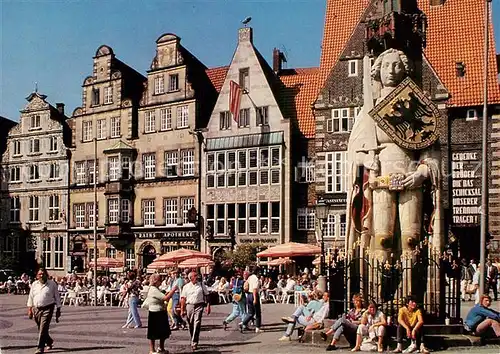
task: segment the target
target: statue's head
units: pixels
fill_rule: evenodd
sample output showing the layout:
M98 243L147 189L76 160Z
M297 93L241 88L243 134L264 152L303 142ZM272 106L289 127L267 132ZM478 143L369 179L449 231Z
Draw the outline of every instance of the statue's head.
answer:
M377 81L381 82L383 87L395 87L410 73L411 69L409 59L402 51L394 49L388 49L378 56L374 64L371 71L372 78Z

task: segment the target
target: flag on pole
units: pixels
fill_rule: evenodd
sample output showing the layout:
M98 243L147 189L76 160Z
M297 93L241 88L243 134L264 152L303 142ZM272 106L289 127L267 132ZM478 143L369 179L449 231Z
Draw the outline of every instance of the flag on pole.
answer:
M230 83L229 109L233 116L234 121L238 124L240 108L241 97L242 91L240 87L235 81L231 80Z

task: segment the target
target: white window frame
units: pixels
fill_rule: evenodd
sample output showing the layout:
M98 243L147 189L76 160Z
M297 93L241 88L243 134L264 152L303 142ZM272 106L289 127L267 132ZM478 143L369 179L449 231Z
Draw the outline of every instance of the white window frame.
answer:
M98 140L102 140L107 138L106 123L106 119L101 119L97 120L97 138Z
M49 166L50 171L49 172L49 179L52 180L56 180L60 178L60 167L58 163L56 161L55 163L51 163Z
M116 138L121 136L121 117L112 117L110 120L110 125L111 129L110 134L111 138Z
M30 154L36 154L40 153L40 139L36 138L34 138L30 140Z
M189 125L189 107L188 105L185 105L177 107L177 122L176 126L178 129L181 128L187 128Z
M109 86L104 88L104 104L112 104L113 102L113 87L111 86Z
M168 130L172 130L172 111L171 107L168 107L160 109L160 126L161 124L160 130L163 131Z
M262 106L260 107L256 107L255 111L256 113L256 125L259 126L265 126L269 125L269 106Z
M156 95L165 93L164 92L164 77L161 75L159 76L154 77L154 94Z
M54 258L54 264L53 268L56 269L63 269L64 267L64 236L56 236L53 238L54 244L54 255L53 260Z
M342 133L351 131L354 124L355 116L351 116L351 107L345 107L343 108L335 108L331 110L331 117L327 119L327 132L332 133ZM338 124L338 128L335 127L335 121ZM355 111L358 107L357 107L352 110Z
M108 156L108 180L111 181L115 181L119 180L121 176L120 165L120 159L118 155L114 156Z
M155 226L155 221L156 223L155 216L155 200L153 199L146 199L142 201L143 207L143 222L144 226Z
M75 228L85 228L85 224L86 212L85 207L86 207L84 203L79 203L74 205L75 219Z
M30 196L29 199L29 221L32 222L36 222L40 221L40 215L39 206L40 208L39 200L39 196Z
M168 226L174 226L178 224L178 202L177 198L167 198L165 199L164 200L164 209L165 225Z
M182 156L182 175L185 176L194 176L194 149L190 149L186 150L182 150L181 152Z
M232 124L231 113L228 111L223 111L219 113L219 130L227 130L231 129L231 122Z
M297 211L297 230L315 230L315 210L312 208L298 208Z
M19 166L11 166L9 170L9 182L21 182L21 167Z
M76 185L83 185L87 184L87 176L86 165L86 161L78 161L76 162L75 163L75 181Z
M21 148L21 141L17 140L13 141L13 156L20 156L22 155Z
M126 248L125 253L125 264L127 268L132 269L135 267L135 249L133 248Z
M37 114L35 114L30 116L30 123L29 130L34 130L41 129L41 115Z
M117 252L116 248L112 247L108 247L107 249L106 247L106 257L111 258L112 258L116 259L117 253Z
M182 203L183 221L184 226L185 225L189 225L193 224L189 222L188 217L189 210L190 210L194 207L195 203L195 198L193 197L185 197L181 199Z
M241 108L240 111L238 122L238 127L241 128L250 127L250 109L248 108Z
M478 113L477 109L468 109L466 112L466 120L469 121L477 120L478 118Z
M172 150L170 151L165 151L164 155L165 159L165 173L167 177L177 177L179 172L178 169L179 160L178 159L178 151L176 150Z
M10 222L12 223L16 223L20 222L20 214L21 208L20 197L18 196L14 196L10 198Z
M83 121L82 124L82 141L85 142L92 141L93 137L92 126L92 121L88 120L89 121Z
M60 200L59 195L49 195L49 221L59 221L60 217Z
M295 181L299 183L311 183L315 182L315 162L312 160L305 157L302 157L301 161L297 164L296 170Z
M180 90L179 89L179 74L173 74L169 75L169 83L168 92L172 92Z
M143 154L144 172L144 179L154 179L156 176L156 154L154 153L146 153L148 154Z
M347 225L346 220L346 213L332 213L328 215L327 220L324 226L324 238L333 238L337 239L346 237L346 229Z
M358 59L348 60L348 77L356 77L358 76L359 68L359 61Z
M88 226L91 228L95 227L94 226L94 216L97 216L96 217L98 223L99 220L99 205L100 204L96 203L96 215L95 215L94 214L94 203L87 203L86 207L88 215ZM85 212L85 208L84 206L84 210Z
M125 223L129 223L130 221L130 200L128 199L122 199L121 202L121 222Z
M47 238L42 239L42 254L43 266L48 269L52 269L52 238L49 237Z
M108 199L108 223L111 224L116 224L119 222L120 212L120 206L119 199L117 198L112 198Z
M145 112L144 121L144 132L147 133L152 133L156 131L156 125L155 112L154 110L150 110L150 111Z
M343 193L347 192L347 182L348 178L347 161L347 151L336 151L334 152L329 152L325 154L325 187L327 193Z
M49 138L49 152L57 152L58 148L58 140L57 136L52 136L50 137Z
M216 166L215 157L216 159L215 153L209 153L207 154L206 165L206 169L207 173L206 174L207 180L206 184L207 188L215 188L216 186L215 176Z
M94 184L94 160L88 160L84 163L86 163L86 169L88 172L88 176L86 177L89 184ZM97 179L97 183L99 183L99 160L97 160L96 163L96 169L95 174Z
M33 165L29 165L29 181L32 182L40 181L41 179L40 180L39 166L35 164L31 164Z

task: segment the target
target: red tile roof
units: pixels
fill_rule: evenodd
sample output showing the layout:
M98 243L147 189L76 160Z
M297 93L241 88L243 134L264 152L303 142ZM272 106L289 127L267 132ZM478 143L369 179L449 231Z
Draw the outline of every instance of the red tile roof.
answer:
M449 104L453 106L466 106L479 105L483 104L484 48L484 1L447 0L442 6L429 6L429 0L419 0L419 7L428 16L427 46L425 53L431 64L444 84L451 94ZM494 36L490 18L489 43L489 64L488 68L489 74L489 103L500 103L500 87L498 83ZM456 77L455 62L464 62L466 73L464 77Z
M483 79L484 33L483 29L484 15L484 1L447 0L442 6L429 6L429 0L419 0L419 7L426 13L428 20L426 56L451 95L448 103L453 106L469 106L482 104L483 98ZM366 0L327 0L322 50L320 62L319 86L321 88L338 59L370 1ZM495 45L490 17L489 64L489 103L500 103L500 87L497 80L497 69L495 57ZM457 78L454 65L458 61L464 62L466 66L466 73L464 78Z
M229 66L222 66L220 67L210 68L206 70L207 75L217 91L219 93L224 83L227 72L229 68Z
M299 68L295 69L286 69L281 72L279 76L284 86L282 89L281 97L284 114L291 119L296 125L305 138L312 138L315 134L315 121L312 108L312 105L318 93L319 88L318 81L319 68Z
M360 19L364 11L370 2L370 0L327 0L325 18L322 47L322 51L320 60L319 89L323 87L324 83L337 61Z

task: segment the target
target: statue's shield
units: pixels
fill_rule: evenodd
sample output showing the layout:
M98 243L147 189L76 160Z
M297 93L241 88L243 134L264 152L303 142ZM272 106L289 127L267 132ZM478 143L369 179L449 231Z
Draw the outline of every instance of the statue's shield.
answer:
M437 128L440 115L439 111L435 104L431 101L408 76L395 89L369 112L370 116L375 120L377 124L396 144L405 149L418 150L425 148L433 144L438 138Z

